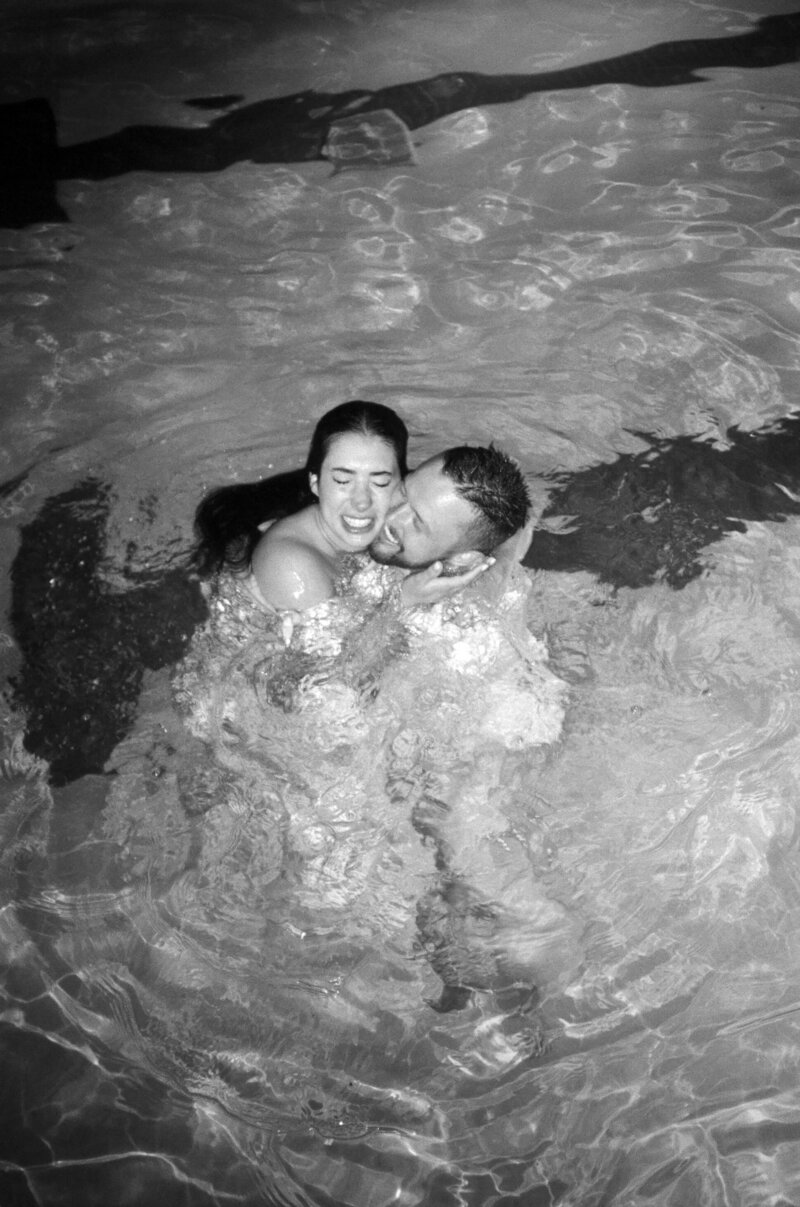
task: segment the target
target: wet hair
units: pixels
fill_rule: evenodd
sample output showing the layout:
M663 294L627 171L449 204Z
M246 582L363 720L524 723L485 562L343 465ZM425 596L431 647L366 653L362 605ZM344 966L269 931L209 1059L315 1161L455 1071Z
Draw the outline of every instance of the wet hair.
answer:
M494 445L486 447L459 446L446 450L442 455L442 470L456 485L459 494L473 505L478 514L465 539L470 547L485 553L490 552L524 525L530 512L531 502L527 486L518 465Z
M402 477L406 474L408 431L402 419L389 407L369 401L351 400L333 408L321 417L315 428L304 468L275 475L260 481L223 486L213 491L202 500L195 513L196 542L191 561L202 576L208 576L227 568L235 572L243 572L249 569L254 548L262 535L259 525L269 520L277 520L296 513L317 501L310 488L309 476L319 474L330 445L339 436L350 432L380 438L394 450Z

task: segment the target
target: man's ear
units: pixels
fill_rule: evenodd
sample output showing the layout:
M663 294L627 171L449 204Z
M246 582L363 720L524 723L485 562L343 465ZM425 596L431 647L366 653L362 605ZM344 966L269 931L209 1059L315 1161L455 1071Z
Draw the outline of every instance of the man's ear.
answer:
M535 524L532 516L523 527L519 529L493 551L493 554L497 560L511 563L522 560L528 550L532 540Z
M309 487L312 494L318 498L319 496L319 480L318 475L313 473L309 475Z

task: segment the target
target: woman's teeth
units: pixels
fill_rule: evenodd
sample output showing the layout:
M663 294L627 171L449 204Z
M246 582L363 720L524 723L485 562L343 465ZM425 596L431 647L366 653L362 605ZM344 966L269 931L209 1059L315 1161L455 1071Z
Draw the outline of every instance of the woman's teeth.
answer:
M360 535L370 530L374 524L374 517L361 518L346 516L342 516L342 524L346 529L354 534Z

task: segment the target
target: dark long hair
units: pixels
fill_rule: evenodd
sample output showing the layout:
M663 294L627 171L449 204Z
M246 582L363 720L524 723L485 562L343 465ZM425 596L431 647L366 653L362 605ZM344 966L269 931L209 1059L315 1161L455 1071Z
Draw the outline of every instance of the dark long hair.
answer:
M392 447L396 455L401 475L405 476L408 434L404 421L390 408L370 401L352 400L339 405L324 414L316 425L304 468L281 473L260 481L224 486L214 490L202 500L195 513L197 540L192 557L193 564L202 576L208 576L227 568L237 573L249 569L254 548L262 534L258 526L266 521L286 518L317 501L310 490L309 475L318 475L330 445L337 436L347 433L361 433L379 438Z

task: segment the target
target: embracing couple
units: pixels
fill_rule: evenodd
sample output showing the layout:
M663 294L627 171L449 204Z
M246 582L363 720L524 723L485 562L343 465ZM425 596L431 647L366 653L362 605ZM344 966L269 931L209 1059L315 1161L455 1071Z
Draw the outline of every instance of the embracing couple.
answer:
M445 985L437 1010L460 1009L474 988L500 979L527 983L530 951L562 942L561 918L543 906L532 885L528 849L505 815L516 806L504 784L508 750L528 759L531 747L547 745L559 738L564 712L564 684L548 667L546 647L526 627L527 577L510 568L524 554L530 499L520 468L498 448L456 446L428 459L408 473L406 425L390 407L350 400L325 414L315 429L305 468L260 482L223 487L201 502L196 553L198 569L214 578L209 595L212 623L197 643L197 669L192 664L179 694L192 718L190 729L240 770L243 757L279 759L282 780L304 786L290 797L287 839L304 886L322 904L367 891L370 860L383 858L372 828L394 826L402 812L434 851L435 878L417 912L420 934ZM484 587L437 609L495 562L512 564ZM279 706L286 717L303 716L295 741L287 742L278 707L265 727L263 706ZM214 706L191 709L192 689L211 681ZM319 674L304 654L342 659L333 675ZM210 794L193 786L185 807L199 813ZM277 616L286 621L280 657L271 646ZM396 648L386 634L398 619L405 641ZM359 579L379 584L377 597Z
M367 551L376 562L413 571L398 586L401 607L438 603L470 583L492 564L491 554L526 526L531 502L520 468L496 447L459 447L443 451L408 473L406 463L408 431L396 412L380 404L358 400L343 403L325 414L316 426L304 470L278 475L263 482L221 488L206 498L196 512L199 540L195 560L203 573L228 570L239 576L256 604L271 612L302 614L333 597L346 556Z

